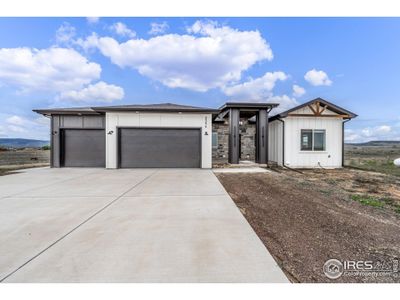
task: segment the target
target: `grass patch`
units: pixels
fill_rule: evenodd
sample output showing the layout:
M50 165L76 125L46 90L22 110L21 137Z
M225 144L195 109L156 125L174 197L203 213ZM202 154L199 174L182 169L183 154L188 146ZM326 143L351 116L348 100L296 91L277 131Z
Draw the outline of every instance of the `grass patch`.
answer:
M375 198L371 196L365 195L361 195L355 194L351 196L351 199L360 203L364 205L381 208L384 206L384 203Z
M349 166L368 171L372 171L396 176L400 176L400 168L395 166L392 159L389 160L361 160L357 162L353 160L350 160L350 162Z
M394 211L398 214L400 214L400 207L396 207Z

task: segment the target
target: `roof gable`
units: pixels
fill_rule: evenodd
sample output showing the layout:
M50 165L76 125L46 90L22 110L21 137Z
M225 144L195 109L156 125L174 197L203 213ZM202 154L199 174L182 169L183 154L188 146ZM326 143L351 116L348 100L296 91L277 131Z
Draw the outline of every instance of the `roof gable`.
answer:
M353 118L357 116L356 114L351 112L328 101L321 98L317 98L312 100L288 110L280 113L270 118L270 120L274 120L280 118L284 118L289 116L308 117L306 116L315 117L340 117L344 119L349 119Z

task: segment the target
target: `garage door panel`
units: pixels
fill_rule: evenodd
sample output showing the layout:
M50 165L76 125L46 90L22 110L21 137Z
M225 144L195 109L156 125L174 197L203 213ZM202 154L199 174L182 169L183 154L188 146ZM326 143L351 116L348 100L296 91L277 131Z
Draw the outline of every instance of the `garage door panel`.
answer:
M129 128L124 129L120 129L120 167L125 168L132 168L137 167L141 168L152 167L181 167L196 168L200 167L201 154L200 145L201 134L199 129L179 129Z
M103 130L65 129L63 135L63 152L64 162L63 166L68 167L105 167L105 131Z

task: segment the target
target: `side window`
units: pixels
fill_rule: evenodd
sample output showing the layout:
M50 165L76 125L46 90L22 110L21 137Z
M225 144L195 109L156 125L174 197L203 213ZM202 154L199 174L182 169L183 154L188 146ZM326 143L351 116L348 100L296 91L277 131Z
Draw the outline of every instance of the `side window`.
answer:
M312 151L312 146L313 140L312 142L313 137L312 130L304 129L302 129L301 132L301 151Z
M218 148L218 134L217 132L213 132L212 135L212 148Z
M318 129L319 130L306 129L302 129L301 132L301 151L325 151L326 149L326 132L327 131Z
M325 130L314 130L314 143L313 150L316 151L325 151L325 134L326 136Z

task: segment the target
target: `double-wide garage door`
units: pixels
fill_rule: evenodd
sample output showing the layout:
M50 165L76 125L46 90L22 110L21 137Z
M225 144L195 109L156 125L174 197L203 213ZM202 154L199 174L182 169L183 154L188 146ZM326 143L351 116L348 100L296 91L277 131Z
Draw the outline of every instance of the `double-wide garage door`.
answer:
M199 168L201 165L201 129L172 128L120 128L118 133L118 155L119 167L124 168ZM105 154L106 150L105 137L105 130L101 129L62 129L61 165L65 167L105 167Z
M201 133L200 129L173 128L120 128L118 133L119 135L119 167L124 168L165 168L169 167L176 168L199 168L201 164Z
M63 167L105 167L105 130L99 129L63 129L61 141L62 145L61 162Z

